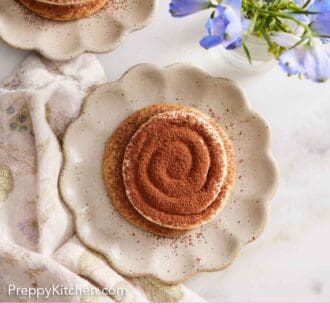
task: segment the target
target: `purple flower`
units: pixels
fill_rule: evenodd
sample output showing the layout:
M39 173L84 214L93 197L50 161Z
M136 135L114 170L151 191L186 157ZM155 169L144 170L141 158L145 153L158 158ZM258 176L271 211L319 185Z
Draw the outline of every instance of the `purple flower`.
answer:
M322 82L330 78L330 44L322 43L319 39L315 39L311 44L307 42L296 47L287 50L282 53L279 58L279 63L282 69L290 75L300 75L306 78L316 82Z
M169 10L172 16L177 17L183 17L197 12L206 9L210 7L210 1L208 0L172 0L169 6Z
M323 12L330 11L330 1L328 0L312 0L307 7L307 10L313 12ZM302 8L306 4L308 0L294 0L297 5ZM306 9L305 7L304 9Z
M319 14L318 14L315 19L311 25L312 29L320 35L326 35L330 37L330 11Z
M318 12L321 13L330 11L330 0L315 0L311 2L311 3L308 7L308 11L314 12Z
M316 13L317 14L304 15L306 14L293 15L301 21L309 25L314 32L319 35L324 36L330 36L330 0L312 0L309 5L305 9L310 12ZM299 6L303 7L307 0L294 0ZM323 36L322 41L325 42L329 42L330 38L324 37Z
M317 13L318 14L303 15L299 15L298 18L307 24L309 24L312 30L318 34L324 36L330 36L330 0L313 0L307 9L308 11ZM325 42L329 42L330 40L329 38L324 38L323 36L322 41ZM297 3L302 2L298 0L295 0ZM304 19L301 18L304 17Z
M306 10L310 12L318 13L316 14L305 15L303 14L295 15L295 17L308 24L311 23L316 20L319 15L328 12L330 12L330 0L312 0L305 10ZM303 7L307 0L293 0L299 5L297 6Z
M221 44L227 49L234 49L242 45L242 41L243 31L246 29L249 22L248 20L243 18L241 14L241 10L242 0L225 0L217 6L216 11L214 17L210 18L207 22L206 27L208 35L203 38L200 42L201 46L207 49Z

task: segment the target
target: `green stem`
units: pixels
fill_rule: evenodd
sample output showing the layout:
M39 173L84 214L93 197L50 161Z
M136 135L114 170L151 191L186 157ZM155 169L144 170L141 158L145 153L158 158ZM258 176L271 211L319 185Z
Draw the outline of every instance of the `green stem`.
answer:
M259 14L258 9L254 14L252 18L250 26L248 32L250 34L252 34L254 30Z
M326 35L314 34L315 37L320 38L330 38L330 35Z
M248 59L250 64L252 64L252 60L250 52L246 43L244 39L242 44L243 48L243 49Z
M304 4L305 5L301 8L304 9L311 3L311 0L309 0Z
M261 31L261 32L268 45L269 49L272 47L272 43L270 39L268 34L267 33L263 28Z
M295 44L288 49L291 49L295 48L310 38L308 35L304 37Z
M294 22L298 25L304 28L305 32L305 34L308 34L310 38L311 36L312 38L312 31L308 25L304 23L292 16L280 12L264 10L265 9L259 9L260 12L266 14L271 15L275 17L278 17L290 20Z

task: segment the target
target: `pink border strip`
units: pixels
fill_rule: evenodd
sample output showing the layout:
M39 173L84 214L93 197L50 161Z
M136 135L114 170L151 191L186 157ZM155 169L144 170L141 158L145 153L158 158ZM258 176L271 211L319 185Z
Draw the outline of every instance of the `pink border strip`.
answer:
M308 303L294 304L249 304L117 304L0 304L0 329L35 329L51 330L74 329L97 329L96 325L107 329L146 329L151 328L155 330L197 329L201 330L213 328L226 330L230 329L277 330L288 329L292 330L315 329L319 330L330 329L330 304L312 304ZM59 324L65 326L59 328Z

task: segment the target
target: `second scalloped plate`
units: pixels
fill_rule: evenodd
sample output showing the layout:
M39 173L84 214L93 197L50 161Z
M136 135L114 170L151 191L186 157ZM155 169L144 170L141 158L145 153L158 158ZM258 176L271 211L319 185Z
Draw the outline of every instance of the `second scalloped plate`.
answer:
M0 0L0 37L7 43L16 48L30 50L36 50L46 57L55 60L67 60L85 52L102 53L109 52L119 46L124 37L131 32L142 28L148 24L155 10L157 0L110 0L104 9L88 18L67 22L56 22L39 17L15 0Z
M257 238L264 228L267 217L267 206L277 186L277 173L270 149L270 134L268 126L260 116L251 110L241 90L230 80L212 77L195 67L187 64L175 64L164 69L145 64L131 68L119 81L101 86L88 96L81 115L67 130L64 141L65 162L60 182L60 188L64 200L74 215L77 233L84 244L104 255L116 270L126 276L135 276L151 275L166 283L172 284L181 282L197 272L221 270L230 264L243 246ZM226 131L233 141L237 163L237 181L231 197L224 208L211 223L177 238L166 238L147 233L130 224L116 211L107 195L104 184L102 170L104 148L107 140L124 119L137 110L158 103L179 103L194 107L212 116Z

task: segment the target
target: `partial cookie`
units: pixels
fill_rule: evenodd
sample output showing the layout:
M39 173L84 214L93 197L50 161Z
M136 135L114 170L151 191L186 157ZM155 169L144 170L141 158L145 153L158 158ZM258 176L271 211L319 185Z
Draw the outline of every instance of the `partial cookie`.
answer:
M234 183L235 173L235 164L233 146L226 134L215 121L208 116L194 109L180 105L175 105L162 104L149 107L136 112L126 119L117 129L110 138L105 149L104 160L104 178L105 184L108 194L117 210L122 214L124 218L141 229L160 235L171 236L176 236L185 233L187 229L181 229L167 228L147 220L132 206L127 196L122 174L122 168L126 147L133 136L139 128L151 118L158 114L170 111L176 111L196 114L201 116L213 126L221 137L226 151L228 167L227 174L222 186L220 193L213 203L218 210L223 206L229 194Z
M69 21L78 19L90 16L104 7L108 0L92 0L79 4L66 4L65 0L62 5L60 0L55 4L42 2L35 0L19 0L22 4L35 13L39 15L48 19L59 21Z

